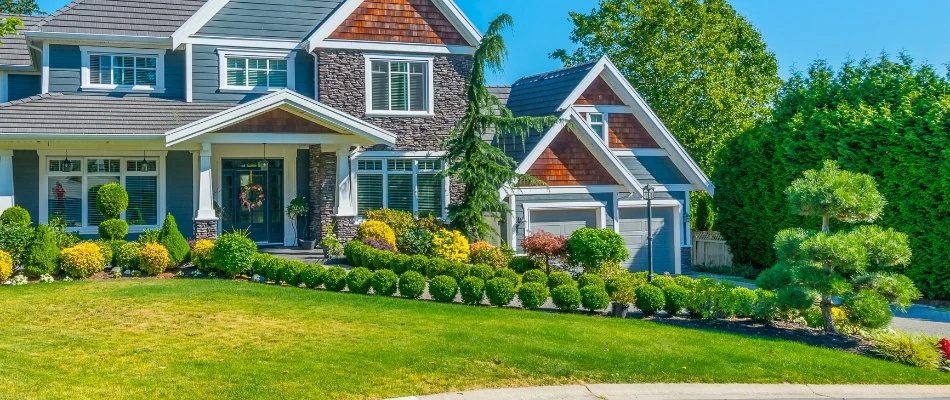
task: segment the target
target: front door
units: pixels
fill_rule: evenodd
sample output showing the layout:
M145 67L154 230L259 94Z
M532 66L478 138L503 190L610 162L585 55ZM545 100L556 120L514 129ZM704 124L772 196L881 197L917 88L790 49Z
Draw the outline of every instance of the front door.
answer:
M280 244L284 243L283 214L283 160L264 160L226 159L222 161L222 202L220 206L223 210L222 227L226 230L240 229L248 231L251 239L260 244Z

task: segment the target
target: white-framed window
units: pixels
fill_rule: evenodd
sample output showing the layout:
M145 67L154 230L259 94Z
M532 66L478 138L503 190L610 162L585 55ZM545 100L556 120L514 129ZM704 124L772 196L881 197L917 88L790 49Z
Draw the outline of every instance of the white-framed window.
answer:
M295 52L254 52L219 49L219 60L220 90L225 91L258 92L274 91L287 88L294 89L294 69Z
M594 131L596 133L606 141L608 141L608 114L604 113L587 113L587 119L589 124Z
M81 47L82 62L81 85L82 90L127 91L147 91L152 92L164 90L164 60L165 50L157 49L141 49Z
M161 200L160 159L155 157L118 157L108 156L72 157L50 156L45 158L46 220L61 219L71 231L97 227L104 219L96 207L96 198L99 187L111 183L118 183L125 188L129 196L129 207L120 217L128 222L132 228L156 227L160 224L161 212Z
M433 59L429 57L406 57L394 58L390 56L366 56L366 79L367 115L430 115L434 114L433 101L434 94L433 85Z
M396 159L357 159L356 166L357 210L360 217L365 216L368 211L385 208L411 212L416 216L434 215L441 218L445 217L446 194L446 179L440 175L444 166L440 159L418 159L398 158Z

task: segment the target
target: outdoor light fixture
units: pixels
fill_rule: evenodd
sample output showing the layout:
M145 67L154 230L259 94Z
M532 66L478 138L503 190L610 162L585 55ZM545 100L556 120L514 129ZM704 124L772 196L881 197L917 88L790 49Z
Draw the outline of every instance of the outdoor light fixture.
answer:
M148 163L146 156L146 150L143 150L143 158L139 163L139 164L138 168L139 172L150 172L149 169L150 169Z
M61 169L65 172L70 172L72 169L72 162L68 157L68 149L66 149L65 159L61 162Z
M652 215L652 202L655 197L655 188L651 185L647 184L643 189L643 196L647 203L647 239L648 243L647 250L649 272L648 273L648 282L653 282L654 277L653 244Z
M266 155L266 143L263 143L263 165L261 168L262 171L268 171L268 163L269 165Z

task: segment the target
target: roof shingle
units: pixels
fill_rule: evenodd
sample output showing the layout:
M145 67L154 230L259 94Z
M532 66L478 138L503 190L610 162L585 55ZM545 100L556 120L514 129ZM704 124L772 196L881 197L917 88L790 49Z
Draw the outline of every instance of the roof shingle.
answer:
M38 25L39 31L50 32L120 35L158 37L168 37L203 6L207 0L139 0L135 1L117 0L76 0L41 21Z
M559 70L548 72L519 79L511 88L507 103L508 108L517 116L530 116L553 115L558 114L558 108L571 93L583 80L597 63L592 62Z

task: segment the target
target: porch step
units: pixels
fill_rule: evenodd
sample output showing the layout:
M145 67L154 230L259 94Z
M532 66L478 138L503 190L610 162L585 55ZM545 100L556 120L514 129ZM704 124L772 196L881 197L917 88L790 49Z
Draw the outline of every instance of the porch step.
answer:
M289 260L301 261L308 264L315 263L326 263L326 258L323 249L319 248L312 250L304 250L294 247L262 247L259 251L278 257Z

